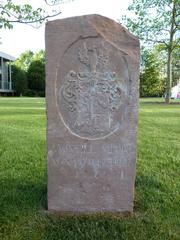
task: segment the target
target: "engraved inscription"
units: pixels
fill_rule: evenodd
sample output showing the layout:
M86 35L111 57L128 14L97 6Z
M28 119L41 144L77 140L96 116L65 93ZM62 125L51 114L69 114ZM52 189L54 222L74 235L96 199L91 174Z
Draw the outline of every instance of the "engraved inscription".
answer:
M130 166L130 161L127 159L123 159L116 156L114 157L109 157L104 159L104 161L102 161L98 159L93 158L91 159L86 156L79 156L81 157L75 160L72 158L64 158L60 159L56 158L52 158L52 164L56 167L64 166L68 166L75 169L76 174L78 174L78 170L82 170L88 167L88 166L93 170L94 176L95 177L97 177L100 172L107 168L108 165L108 170L112 171L113 168L117 169L117 166L121 171L124 169L128 169L126 168Z
M120 122L116 115L120 111L124 101L127 97L128 93L127 88L123 82L119 80L118 74L109 67L110 61L108 53L108 49L104 46L103 42L93 45L88 42L84 41L79 47L76 53L78 64L78 70L71 69L64 77L62 86L60 88L58 94L58 101L60 108L60 114L64 124L71 132L73 134L82 138L91 139L98 139L109 135L119 129ZM66 110L66 114L62 114L65 111L61 111L61 107Z
M80 153L86 153L86 154L90 153L90 154L98 152L105 153L105 155L110 154L117 154L121 153L126 154L132 152L130 151L134 151L134 145L129 143L125 143L116 143L103 144L97 147L96 149L94 145L83 143L85 144L70 144L66 143L62 144L58 144L59 153L62 154L62 153L67 154L73 153L71 154Z
M118 167L120 169L122 169L130 167L132 163L131 159L127 156L129 152L134 151L132 144L127 145L117 144L105 144L100 147L96 148L95 147L95 146L84 144L81 145L77 144L65 144L61 145L57 144L57 150L55 151L57 155L53 155L53 151L49 151L48 154L49 156L52 160L52 162L55 167L59 166L63 166L65 165L71 167L72 167L77 170L75 171L81 170L87 167L88 165L93 170L95 178L98 175L99 171L105 169L108 165L108 169L111 170ZM97 154L99 150L101 153L101 158L97 158Z

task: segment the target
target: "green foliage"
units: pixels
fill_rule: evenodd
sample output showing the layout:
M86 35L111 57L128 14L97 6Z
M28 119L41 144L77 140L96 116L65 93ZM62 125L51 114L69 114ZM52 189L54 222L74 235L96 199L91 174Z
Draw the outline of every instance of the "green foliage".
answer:
M179 0L151 0L153 1L145 0L133 0L133 3L127 8L131 13L131 17L125 16L123 17L123 21L127 27L139 37L147 42L147 41L154 42L160 42L164 43L169 44L169 33L171 30L171 24L173 20L174 22L173 31L176 32L179 27L179 16L180 12L179 5L180 4ZM172 8L174 3L175 5L175 14L172 20Z
M130 17L125 15L122 20L123 20L124 24L142 40L147 47L147 43L160 43L164 44L164 48L167 52L166 56L167 60L166 61L167 65L166 84L166 103L169 103L170 97L171 87L173 79L172 70L173 55L173 51L178 47L180 42L180 38L178 32L180 28L180 0L151 0L153 1L145 0L133 0L133 2L128 9L131 13Z
M172 85L173 86L177 85L180 79L180 45L179 45L174 49L173 54L172 69L173 78Z
M151 51L149 51L145 50L143 56L143 67L142 71L140 75L140 96L143 97L149 97L162 96L164 92L165 85L162 76L161 78L160 68L161 70L161 65L156 55Z
M57 8L56 12L54 8L51 13L47 13L44 9L40 8L34 9L33 8L30 4L19 4L15 3L18 1L9 0L5 0L0 2L0 28L9 28L9 29L13 28L13 23L17 23L34 24L34 23L41 24L47 19L58 15L61 13ZM48 0L44 0L45 3L50 6L53 6L61 2L60 0L56 0L52 1ZM32 25L35 26L37 25Z
M13 78L15 83L15 87L17 86L21 86L21 91L23 91L23 95L32 96L45 96L45 54L44 50L40 50L39 52L35 53L31 52L33 51L28 50L21 54L19 58L13 63L14 67L14 73L16 73L16 69L18 69L18 73L20 76L16 74L13 74ZM24 83L25 81L27 85L21 84L23 80L22 78L24 77ZM15 88L17 94L18 96L20 91Z
M40 60L33 60L30 65L27 72L28 86L28 88L35 91L36 93L37 96L39 91L40 92L45 91L45 63ZM42 93L41 94L42 96Z
M172 86L174 86L178 84L180 76L180 45L176 45L178 46L173 50L172 57ZM167 61L167 49L165 45L163 44L156 44L155 49L154 47L154 52L156 52L156 54L159 60L160 63L161 61L161 69L162 75L166 77Z
M33 57L33 60L39 60L43 63L45 64L45 51L43 50L39 50L41 51L36 52Z
M162 103L162 99L150 99L140 100L138 140L138 155L135 190L135 202L134 214L131 216L124 217L107 214L102 214L83 216L60 216L56 214L49 214L45 211L47 208L47 189L46 128L45 101L41 98L0 98L0 207L0 239L5 240L179 240L180 213L179 209L180 195L180 187L179 172L180 164L179 160L180 152L180 139L179 124L180 108L178 104L174 104L166 105Z
M28 69L30 64L33 60L34 54L32 51L28 50L26 51L19 56L20 57L16 59L15 64L16 66L23 70L27 72Z
M14 65L12 65L12 74L13 84L13 88L18 96L24 95L26 94L27 86L27 81L26 72L22 69Z

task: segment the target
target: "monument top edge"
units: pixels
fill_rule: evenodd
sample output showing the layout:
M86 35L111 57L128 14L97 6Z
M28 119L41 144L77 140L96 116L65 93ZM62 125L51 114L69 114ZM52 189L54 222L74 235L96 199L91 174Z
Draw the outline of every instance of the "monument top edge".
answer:
M104 19L112 21L116 23L119 23L117 22L111 18L108 17L100 14L84 14L82 15L78 15L70 17L66 17L64 18L51 20L46 23L48 25L49 23L58 22L64 21L67 20L72 20L70 19L74 20L82 18L83 20L84 18L87 19L100 18L106 20ZM119 25L121 25L120 23Z
M86 21L90 24L97 27L101 27L98 24L102 22L103 29L105 27L107 27L107 29L112 27L112 24L117 31L123 31L125 35L126 35L134 41L140 42L139 41L138 37L133 34L125 27L120 23L106 16L105 16L98 14L88 14L86 15L79 15L65 18L52 20L53 21L48 21L46 24L46 28L49 27L53 26L57 26L63 23L63 24L66 23L68 24L68 22L77 22ZM103 22L104 24L105 21L107 24L108 25L104 26Z

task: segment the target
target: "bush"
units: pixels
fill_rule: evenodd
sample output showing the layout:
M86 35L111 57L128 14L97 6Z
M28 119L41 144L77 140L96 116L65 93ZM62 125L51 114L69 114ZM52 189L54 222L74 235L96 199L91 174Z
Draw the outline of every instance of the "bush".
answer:
M27 90L27 76L25 71L14 65L12 65L12 80L13 78L12 86L15 91L15 95L19 96L21 95L25 95Z
M45 51L41 50L35 54L31 51L27 51L20 55L20 56L13 64L13 73L12 77L13 81L13 87L15 90L16 95L26 95L30 97L36 96L40 96L44 97L45 95Z
M32 61L29 67L27 72L28 84L28 88L35 91L37 94L37 96L39 92L43 92L44 95L45 89L45 63L40 60L35 60L33 61Z
M34 90L28 89L27 89L25 93L25 95L29 97L33 97L36 96L36 92Z
M161 77L160 68L160 63L159 63L157 58L153 52L148 52L148 50L144 56L144 68L140 75L140 97L156 97L161 96L164 94L165 86L165 82L163 78Z

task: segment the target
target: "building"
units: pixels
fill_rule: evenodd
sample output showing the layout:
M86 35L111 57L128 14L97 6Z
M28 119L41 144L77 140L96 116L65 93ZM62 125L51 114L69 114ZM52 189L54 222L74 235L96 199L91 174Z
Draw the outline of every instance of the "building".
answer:
M0 95L5 93L12 93L14 92L12 87L11 66L11 62L14 61L15 61L15 59L14 57L2 52L0 52Z

